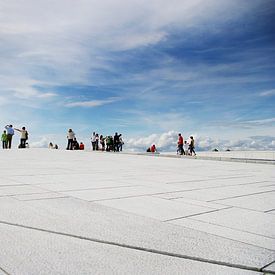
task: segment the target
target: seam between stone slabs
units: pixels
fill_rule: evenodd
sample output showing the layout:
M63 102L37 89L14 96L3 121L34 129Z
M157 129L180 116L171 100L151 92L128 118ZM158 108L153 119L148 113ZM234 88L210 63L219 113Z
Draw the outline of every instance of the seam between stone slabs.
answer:
M274 240L275 238L273 237L268 236L260 234L253 232L248 231L246 230L242 230L227 226L215 223L214 223L207 221L195 219L192 219L192 216L190 219L195 221L199 221L200 222L209 224L217 226L221 226L225 228L230 228L228 229L236 230L238 231L247 233L262 237L263 237ZM205 214L203 213L201 214L199 215L201 215ZM272 251L274 251L273 249Z
M223 203L215 203L218 205L227 207L228 206L232 206L234 208L240 209L247 210L259 213L266 213L266 211L263 211L249 208L245 207L238 206L234 205L231 205ZM223 209L225 208L218 208L222 210ZM269 210L267 211L271 211L273 210Z
M4 269L0 266L0 271L1 271L7 275L10 275L10 273L9 273Z
M12 187L23 186L27 186L25 187L32 185L30 184L19 183L17 184L4 185L0 185L0 188L5 187Z
M268 213L274 211L275 209L271 209L271 210L264 211L264 213Z
M172 184L183 183L194 182L198 182L211 181L211 180L215 181L227 179L239 179L253 177L252 175L250 176L241 176L241 175L237 177L235 176L229 177L213 178L202 179L196 180L179 181L174 181L170 182L172 181L165 183L168 184ZM265 182L264 180L263 182Z
M196 191L203 190L215 189L222 188L230 187L237 186L235 187L239 186L243 186L255 184L260 183L262 183L266 181L261 181L259 182L245 183L241 184L237 184L223 185L218 185L212 186L201 188L186 189L181 192L184 192ZM180 192L181 191L174 191L176 194L176 192ZM274 191L275 191L275 190L271 190ZM173 191L172 192L173 194Z
M275 271L269 271L267 268L271 265L275 263L275 260L273 261L268 264L267 264L261 268L261 271L266 273L266 272L270 273Z
M200 215L205 214L216 212L232 208L234 207L231 206L226 208L220 209L216 209L205 212L198 213L185 216L174 218L166 220L162 220L162 222L168 222L176 220L185 219L183 218L188 218Z
M112 241L108 241L99 239L86 237L63 232L56 231L40 228L19 224L4 221L0 221L0 224L3 224L11 226L24 228L26 229L39 231L57 235L84 240L93 242L98 243L109 245L125 248L140 251L155 254L178 258L190 260L212 264L240 269L253 271L257 272L261 272L261 268L250 266L214 260L201 258L201 257L192 256L181 254L170 252L149 248L126 244ZM271 274L275 274L272 270Z
M123 188L132 187L144 187L141 185L125 185L123 186L118 186L110 187L94 188L77 189L64 190L52 191L55 192L60 192L62 193L75 191L79 191L96 190L103 190L108 189L106 190L113 189ZM48 190L50 189L43 188L43 189Z
M275 190L271 190L269 191L265 191L253 193L242 195L235 196L229 197L219 199L211 200L206 201L208 202L212 202L225 200L230 199L242 197L246 197L248 196L262 194L266 193L270 193L275 192Z
M240 186L238 185L229 185L225 186L216 186L212 187L200 188L184 190L180 190L164 192L151 194L152 196L157 195L167 194L180 193L188 192L205 190L222 188L234 186ZM251 195L260 194L264 193L275 192L275 190L271 190L269 191L265 191L254 193L243 195L231 197L228 197L220 199L205 201L206 202L210 202L218 200L224 200L239 197L249 196ZM168 198L170 200L178 199L183 198L191 199L187 197L186 198L185 193L183 196ZM247 184L239 184L242 185L249 185ZM255 184L256 183L251 183L251 184ZM259 182L255 182L257 183Z
M57 199L72 198L69 196L65 196L61 197L55 197L43 198L31 199L25 200L21 200L17 198L13 198L16 199L18 201L24 202L25 201L31 201L46 200L52 200Z
M0 197L13 197L23 195L36 195L43 194L54 193L54 191L49 191L47 192L43 192L29 193L12 194L4 195L0 195Z
M272 252L274 252L274 250L272 249L261 246L254 244L239 240L235 239L234 239L220 235L214 233L210 233L193 227L188 227L188 225L183 225L174 223L170 223L173 225L180 226L186 228L191 229L204 233L206 233L213 236L225 239L232 241L241 243L247 245L262 249L268 250ZM232 230L241 232L243 232L237 229L230 229ZM217 226L218 226L222 228L224 226L218 225L214 225ZM198 221L201 222L198 220L194 220L193 218L194 221ZM249 234L253 235L252 233ZM190 220L192 220L191 217ZM188 222L188 219L187 220Z

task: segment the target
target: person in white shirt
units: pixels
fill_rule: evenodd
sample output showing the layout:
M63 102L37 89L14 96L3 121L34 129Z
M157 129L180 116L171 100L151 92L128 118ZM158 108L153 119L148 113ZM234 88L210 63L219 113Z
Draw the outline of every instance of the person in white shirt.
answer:
M68 144L66 149L69 150L73 150L73 141L75 138L75 134L72 129L69 129L67 134Z
M189 154L188 151L189 145L185 139L183 146L184 155L188 155Z

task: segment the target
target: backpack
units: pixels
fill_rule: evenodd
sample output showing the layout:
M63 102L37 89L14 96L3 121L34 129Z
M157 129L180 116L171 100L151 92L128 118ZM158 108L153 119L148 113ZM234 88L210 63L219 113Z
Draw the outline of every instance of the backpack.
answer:
M27 131L26 131L25 135L27 141L28 139L28 135L29 135Z

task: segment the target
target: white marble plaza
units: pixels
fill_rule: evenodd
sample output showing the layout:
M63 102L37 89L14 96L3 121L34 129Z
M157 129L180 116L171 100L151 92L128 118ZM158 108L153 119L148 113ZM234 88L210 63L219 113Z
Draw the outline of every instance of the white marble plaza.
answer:
M275 274L275 166L271 164L228 162L185 158L151 157L141 155L83 151L71 151L40 149L0 151L0 274L166 274Z

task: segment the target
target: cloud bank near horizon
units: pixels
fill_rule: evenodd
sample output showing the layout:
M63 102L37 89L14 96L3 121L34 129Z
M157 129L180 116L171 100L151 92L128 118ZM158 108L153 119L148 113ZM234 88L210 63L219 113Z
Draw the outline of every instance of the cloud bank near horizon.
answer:
M275 137L267 136L252 136L244 139L226 140L218 138L214 139L210 137L200 136L196 134L191 134L194 136L196 149L198 151L212 151L213 149L217 149L220 151L225 151L228 149L236 151L256 150L261 151L265 151L270 150L275 151ZM144 152L149 147L153 144L155 144L158 150L162 152L176 152L177 146L178 136L178 132L174 131L171 131L160 134L152 134L148 136L139 137L133 138L128 138L124 139L125 143L124 150L128 151L137 152ZM47 148L49 143L49 142L53 142L54 136L44 137L40 140L35 142L30 143L30 147L35 148ZM85 141L86 149L88 149L91 147L90 140L86 139ZM189 142L189 137L187 136L183 138ZM63 140L63 149L65 148L65 144Z

